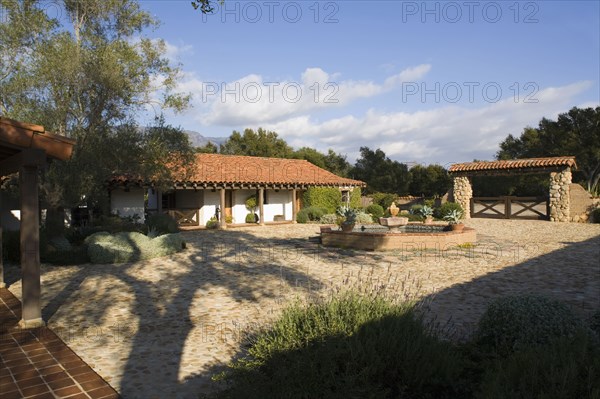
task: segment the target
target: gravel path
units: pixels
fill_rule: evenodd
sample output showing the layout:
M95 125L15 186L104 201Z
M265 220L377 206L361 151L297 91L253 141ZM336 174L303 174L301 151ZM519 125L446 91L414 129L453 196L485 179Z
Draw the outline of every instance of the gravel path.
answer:
M507 294L536 292L548 294L567 301L576 311L585 314L600 309L600 225L527 221L474 219L466 223L478 231L478 244L474 248L376 253L318 247L318 225L286 225L211 231L183 232L189 248L174 256L122 265L42 266L44 319L65 342L126 398L194 398L213 387L210 376L237 353L246 334L256 326L277 316L282 306L298 297L309 295L325 295L336 287L353 284L358 280L395 291L398 295L419 296L440 324L451 320L452 331L459 336L468 335L491 298ZM20 280L15 280L9 288L18 298L21 294Z

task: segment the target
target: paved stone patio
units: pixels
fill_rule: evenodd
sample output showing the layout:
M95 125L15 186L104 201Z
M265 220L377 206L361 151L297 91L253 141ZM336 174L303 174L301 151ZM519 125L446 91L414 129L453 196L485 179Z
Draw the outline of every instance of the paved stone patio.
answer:
M458 338L468 336L490 299L506 294L535 292L549 294L564 300L583 316L600 307L600 225L530 221L474 219L466 223L478 231L478 245L473 248L451 248L422 251L414 246L391 252L380 253L324 248L318 246L318 225L287 225L247 228L224 231L196 231L183 233L189 247L184 252L169 257L119 265L42 266L43 315L49 326L86 362L126 398L194 398L215 388L210 377L237 353L248 331L277 316L282 306L298 297L327 295L338 287L352 285L358 281L391 290L398 295L417 296L440 324L451 320L451 330ZM21 289L15 269L9 266L7 274L10 291L19 297Z

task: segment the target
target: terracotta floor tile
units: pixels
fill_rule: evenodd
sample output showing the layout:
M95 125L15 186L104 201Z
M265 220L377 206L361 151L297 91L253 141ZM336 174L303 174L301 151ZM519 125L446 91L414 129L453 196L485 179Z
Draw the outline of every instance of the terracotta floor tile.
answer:
M54 390L71 386L75 386L75 382L73 379L69 378L64 378L66 379L56 380L48 382L48 385Z
M76 386L71 386L63 388L55 390L54 389L54 394L59 396L62 397L67 397L80 393L82 393L81 389Z
M99 378L93 380L82 382L79 384L87 391L88 391L102 387L106 386L106 382Z
M103 398L110 395L114 395L114 390L111 388L107 386L93 390L87 392L87 394L93 398Z
M55 381L64 379L69 377L69 376L66 371L62 370L62 368L61 367L61 371L52 374L48 374L42 377L48 382Z
M45 384L45 382L41 377L38 376L31 378L17 381L17 385L18 385L20 389L22 389L26 387L30 387L38 385Z
M31 387L29 387L21 389L21 393L22 392L24 397L34 396L38 397L36 396L49 392L49 388L45 384L43 385L39 385Z

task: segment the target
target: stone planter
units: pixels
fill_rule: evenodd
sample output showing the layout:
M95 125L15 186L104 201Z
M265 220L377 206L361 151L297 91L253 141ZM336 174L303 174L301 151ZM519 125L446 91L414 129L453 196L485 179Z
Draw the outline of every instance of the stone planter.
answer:
M462 231L464 229L465 225L462 223L459 223L455 224L450 224L450 230L453 231Z
M354 229L355 225L354 223L350 224L351 223L342 223L341 226L342 231L345 232L350 232Z

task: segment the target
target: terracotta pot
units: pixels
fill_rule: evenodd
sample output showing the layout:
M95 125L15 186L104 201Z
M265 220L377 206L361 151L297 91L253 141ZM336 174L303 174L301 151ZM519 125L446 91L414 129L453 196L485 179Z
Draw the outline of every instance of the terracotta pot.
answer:
M345 232L350 232L354 229L355 225L356 224L350 224L342 223L341 226L342 231Z
M463 223L460 223L456 224L451 224L450 227L452 231L462 231L464 228L465 227Z
M427 225L429 225L433 224L433 219L432 217L429 217L425 218L425 219L423 223Z

